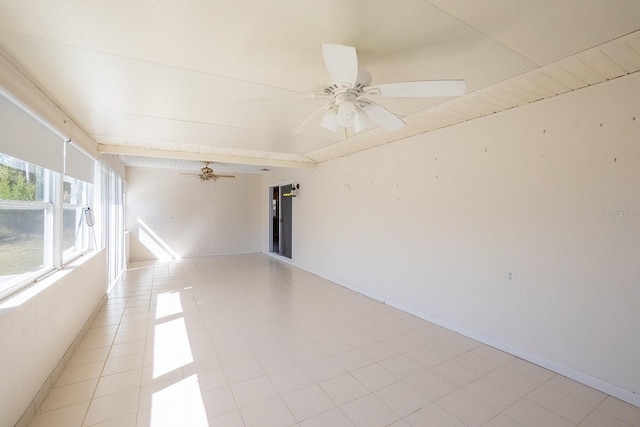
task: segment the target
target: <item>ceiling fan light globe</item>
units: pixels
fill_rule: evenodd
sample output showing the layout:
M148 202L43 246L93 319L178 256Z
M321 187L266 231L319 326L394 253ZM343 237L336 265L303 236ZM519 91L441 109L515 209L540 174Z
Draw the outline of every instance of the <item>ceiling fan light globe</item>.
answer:
M331 131L336 132L338 131L337 114L333 109L328 111L324 114L322 121L321 120L320 125Z
M350 127L354 125L358 120L359 115L355 104L349 101L345 101L340 104L338 108L337 118L337 122L340 126L345 127Z
M357 133L367 128L373 124L364 110L361 110L358 114L358 119L354 124L354 131Z

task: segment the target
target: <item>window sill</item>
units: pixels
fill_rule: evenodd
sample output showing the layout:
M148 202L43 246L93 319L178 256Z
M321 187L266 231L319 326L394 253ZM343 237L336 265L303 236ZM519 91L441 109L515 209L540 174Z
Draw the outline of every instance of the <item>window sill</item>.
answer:
M98 250L85 253L57 269L52 269L31 282L18 289L0 299L0 314L5 310L17 307L32 299L45 290L67 275L77 267L83 264L102 252L102 250Z

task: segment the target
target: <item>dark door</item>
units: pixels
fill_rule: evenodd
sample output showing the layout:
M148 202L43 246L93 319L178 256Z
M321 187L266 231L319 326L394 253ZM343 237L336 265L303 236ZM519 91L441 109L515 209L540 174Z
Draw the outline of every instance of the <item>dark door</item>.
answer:
M292 258L292 199L291 195L292 185L285 185L280 187L281 200L280 207L280 240L279 251L280 255L288 258Z
M280 253L280 187L272 187L271 212L271 233L271 251L276 253Z

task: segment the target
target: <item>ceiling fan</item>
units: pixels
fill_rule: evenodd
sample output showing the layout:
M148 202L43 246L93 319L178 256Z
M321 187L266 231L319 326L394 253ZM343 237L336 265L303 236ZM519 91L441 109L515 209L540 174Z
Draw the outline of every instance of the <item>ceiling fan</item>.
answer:
M358 69L358 61L355 47L333 44L321 44L322 52L325 65L334 83L325 89L323 94L313 96L330 99L330 102L318 110L303 122L296 132L300 131L309 121L323 113L320 125L335 132L342 128L352 128L356 133L374 124L378 125L390 131L397 130L405 126L405 122L395 114L378 104L364 97L366 95L389 97L446 97L459 96L465 94L465 80L432 80L392 83L371 86L371 76L367 71Z
M205 166L201 168L199 173L187 174L185 173L181 175L198 176L202 181L215 181L219 178L235 178L235 175L223 175L215 174L213 170L208 166L210 162L204 162Z

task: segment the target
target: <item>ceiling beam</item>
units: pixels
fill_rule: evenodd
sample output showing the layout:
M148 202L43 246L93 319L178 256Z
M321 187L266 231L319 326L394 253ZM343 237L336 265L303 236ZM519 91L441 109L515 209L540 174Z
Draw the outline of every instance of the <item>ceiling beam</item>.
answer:
M256 157L226 155L210 153L186 152L182 151L166 150L114 145L98 144L98 151L100 154L131 155L129 156L149 157L210 162L264 166L290 168L299 168L314 169L317 164L311 160L305 161L285 160Z

